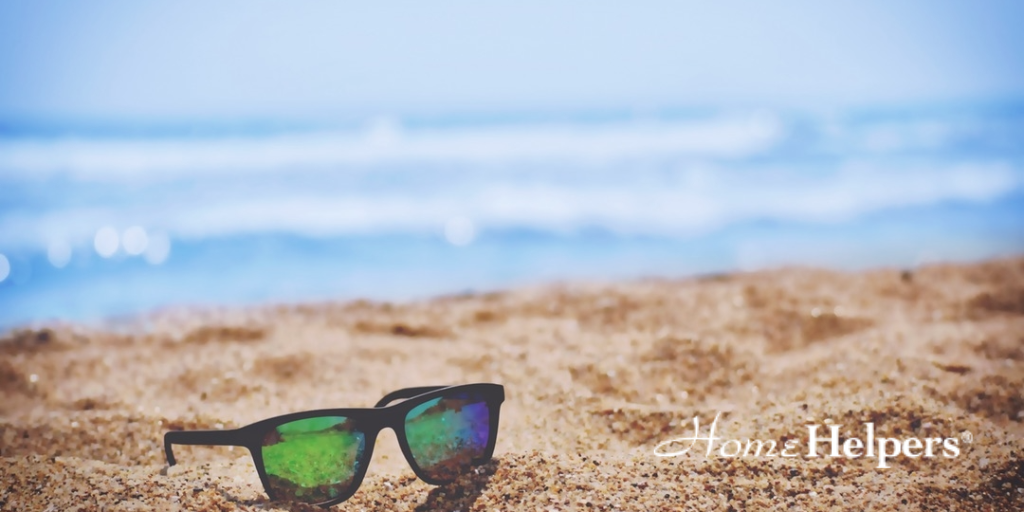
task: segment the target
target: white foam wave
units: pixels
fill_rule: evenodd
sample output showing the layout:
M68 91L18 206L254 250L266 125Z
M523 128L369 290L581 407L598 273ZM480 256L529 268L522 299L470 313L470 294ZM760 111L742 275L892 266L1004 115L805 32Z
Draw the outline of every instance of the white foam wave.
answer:
M933 205L945 201L986 202L1024 187L1024 171L1002 162L949 165L885 166L870 162L850 162L831 172L811 174L782 169L732 170L725 168L683 168L666 177L623 172L618 182L582 179L569 183L550 180L517 180L508 178L427 190L416 186L366 190L325 187L315 191L270 186L234 196L206 196L187 189L160 205L141 200L121 207L105 206L54 209L40 215L16 214L0 215L0 244L45 247L57 240L89 241L100 227L110 225L121 229L134 224L169 233L173 238L197 239L247 233L292 233L320 237L365 233L408 232L442 235L452 219L466 219L480 232L504 228L529 228L546 231L569 232L586 227L601 227L618 233L689 237L735 223L762 219L814 223L841 222L886 209Z
M782 123L771 114L725 116L701 121L681 122L632 122L612 124L549 124L441 129L403 130L395 121L383 120L372 123L366 131L355 133L320 133L253 138L174 140L98 140L76 139L46 140L0 140L0 173L69 173L80 178L136 178L157 173L203 173L248 170L383 164L403 162L458 162L484 164L538 161L605 163L625 159L666 155L688 155L722 157L740 157L765 151L775 146L786 132Z

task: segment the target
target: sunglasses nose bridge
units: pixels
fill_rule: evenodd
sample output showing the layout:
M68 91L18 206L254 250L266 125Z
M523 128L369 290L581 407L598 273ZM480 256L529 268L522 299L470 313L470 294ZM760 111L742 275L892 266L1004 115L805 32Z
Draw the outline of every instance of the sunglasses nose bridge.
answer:
M392 458L396 453L390 451L394 445L386 446L381 445L382 440L387 439L388 435L381 436L380 434L387 430L394 437L397 442L397 447L404 462L416 469L412 455L401 424L382 424L373 436L374 457L377 458L383 456L385 460ZM394 469L398 469L399 463L394 462ZM392 462L385 462L386 465ZM392 454L392 457L387 456Z
M386 412L388 413L380 417L374 426L378 433L383 431L388 430L394 435L400 446L404 449L404 434L405 436L404 424L406 412L402 410L394 409Z

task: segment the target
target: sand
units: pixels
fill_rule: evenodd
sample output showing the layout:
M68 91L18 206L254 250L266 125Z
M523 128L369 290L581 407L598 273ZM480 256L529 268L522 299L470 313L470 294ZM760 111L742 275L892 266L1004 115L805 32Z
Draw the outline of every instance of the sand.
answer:
M316 408L370 406L390 390L409 386L478 382L501 382L507 389L495 460L450 486L434 488L415 479L389 430L379 438L365 483L339 510L796 510L1024 510L1024 257L969 265L936 265L905 273L894 269L849 273L799 268L688 279L536 286L497 293L444 297L408 304L357 302L271 306L239 310L168 310L102 328L62 324L9 332L0 344L0 510L301 510L314 508L267 501L246 449L177 447L178 466L166 468L161 442L167 429L235 427L282 413ZM694 415L705 425L720 413L717 434L726 438L807 441L809 425L840 425L854 437L870 421L882 436L958 438L962 452L956 457L895 457L884 470L871 458L706 457L702 446L677 457L656 457L653 452L658 443L690 434Z

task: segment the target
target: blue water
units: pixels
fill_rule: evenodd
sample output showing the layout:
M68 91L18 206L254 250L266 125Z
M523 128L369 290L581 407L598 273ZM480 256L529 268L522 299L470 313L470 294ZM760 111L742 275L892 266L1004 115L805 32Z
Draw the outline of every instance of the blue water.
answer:
M1024 253L1024 109L1017 105L816 113L775 111L669 112L641 116L613 113L473 119L382 118L331 127L188 131L75 127L62 130L28 125L4 126L0 138L0 264L0 323L7 327L57 319L94 321L176 305L233 305L357 298L397 300L555 281L692 275L800 264L846 269L886 266L908 267L932 261L968 261ZM102 229L114 234L113 247L101 248ZM128 227L146 238L129 242Z

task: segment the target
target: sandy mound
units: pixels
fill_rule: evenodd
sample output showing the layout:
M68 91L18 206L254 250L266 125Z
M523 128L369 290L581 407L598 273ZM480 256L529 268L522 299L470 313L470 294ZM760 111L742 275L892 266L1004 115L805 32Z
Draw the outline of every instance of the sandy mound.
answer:
M406 305L355 303L288 306L237 311L167 311L106 332L71 326L9 333L0 344L0 482L1 510L243 510L304 509L290 504L268 502L245 449L178 447L179 466L166 469L161 442L166 429L236 427L277 414L314 408L370 406L388 391L408 386L489 381L507 386L495 461L454 485L434 488L414 479L389 431L380 437L366 482L342 510L753 510L771 508L881 510L913 505L932 510L1024 510L1024 258L967 266L934 266L914 272L882 271L854 274L798 269L673 281L551 286L484 295L449 297ZM686 455L663 459L652 454L658 443L691 434L694 415L705 425L721 412L717 435L730 439L795 440L806 447L809 425L843 425L844 438L861 435L863 423L872 422L879 436L959 439L958 457L894 457L885 470L873 458L704 457L703 443Z

